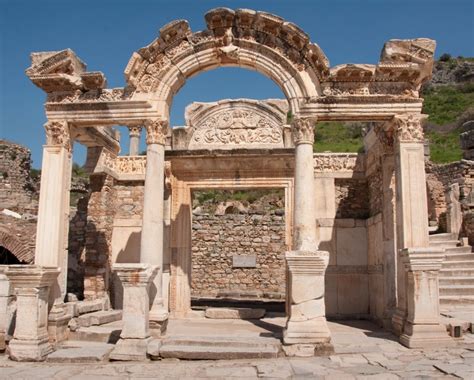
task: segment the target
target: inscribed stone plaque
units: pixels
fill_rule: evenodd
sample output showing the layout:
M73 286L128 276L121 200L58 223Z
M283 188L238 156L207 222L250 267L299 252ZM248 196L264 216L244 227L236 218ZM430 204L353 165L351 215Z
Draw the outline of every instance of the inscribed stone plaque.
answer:
M233 267L236 268L255 268L256 266L256 255L244 255L246 256L238 255L233 255Z

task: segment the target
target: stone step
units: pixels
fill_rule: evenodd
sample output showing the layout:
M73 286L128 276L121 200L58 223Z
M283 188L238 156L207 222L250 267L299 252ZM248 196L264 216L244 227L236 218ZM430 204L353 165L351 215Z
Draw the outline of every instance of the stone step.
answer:
M442 269L446 268L453 269L458 269L456 268L465 269L474 269L474 260L452 260L445 262L442 267Z
M103 310L104 305L104 301L100 299L98 300L84 301L80 301L75 304L75 311L74 315L76 316L88 313L90 313L98 311Z
M474 254L470 252L466 253L448 252L446 252L446 258L444 262L443 261L443 265L449 265L451 261L474 261Z
M436 240L432 241L430 239L429 245L432 247L446 247L450 248L453 247L453 248L458 246L459 242L458 240L448 240L444 241L440 240Z
M219 308L207 308L205 312L205 317L212 319L260 319L264 317L266 310L259 308Z
M430 243L436 241L452 241L456 240L457 242L457 237L455 233L439 233L437 234L433 234L429 235L429 239Z
M100 362L107 361L110 353L114 347L113 344L93 342L75 341L69 340L57 347L56 351L49 355L46 362L57 363L81 363Z
M69 333L69 340L95 342L110 343L115 344L118 340L120 336L121 330L122 321L119 321L99 326L81 327L76 330Z
M454 277L439 277L439 283L440 287L446 285L474 285L474 276L470 277L456 277L452 276Z
M178 338L174 337L163 340L159 353L162 358L197 359L207 360L230 359L276 358L277 358L280 352L281 344L278 340L269 338L250 337L245 339L218 337L197 337L187 338L189 337Z
M474 295L470 296L450 296L442 295L444 296L440 296L440 305L445 306L459 306L470 305L474 305Z
M440 285L439 292L440 296L464 296L462 295L474 296L474 285Z
M121 320L122 318L122 310L109 310L107 311L99 311L82 315L77 318L77 322L80 327L87 327L97 325L102 325Z
M464 246L450 247L446 248L446 254L457 253L472 253L472 247L468 245Z

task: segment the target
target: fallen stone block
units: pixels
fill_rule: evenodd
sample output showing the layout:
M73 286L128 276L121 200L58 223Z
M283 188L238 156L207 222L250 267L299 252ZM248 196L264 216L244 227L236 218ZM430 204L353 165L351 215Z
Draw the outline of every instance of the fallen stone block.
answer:
M82 315L83 314L90 313L98 311L103 310L104 303L103 300L98 300L86 301L82 301L77 303L75 308L75 312L76 316Z
M122 310L109 310L107 311L99 311L82 315L77 318L77 322L80 327L86 327L105 324L121 320L122 318Z

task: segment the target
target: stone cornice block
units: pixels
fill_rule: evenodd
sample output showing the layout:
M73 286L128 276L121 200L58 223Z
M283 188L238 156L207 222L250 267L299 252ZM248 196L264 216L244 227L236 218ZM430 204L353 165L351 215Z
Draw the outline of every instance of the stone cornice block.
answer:
M112 269L117 275L121 281L124 286L147 286L153 279L157 273L159 268L159 266L142 263L122 263L118 264L114 264Z
M9 265L5 273L14 288L29 288L50 286L60 273L60 269L56 267L48 267L33 265Z
M329 252L325 251L308 251L296 250L286 252L285 257L288 266L288 270L292 273L299 274L310 274L321 275L325 272L329 262Z

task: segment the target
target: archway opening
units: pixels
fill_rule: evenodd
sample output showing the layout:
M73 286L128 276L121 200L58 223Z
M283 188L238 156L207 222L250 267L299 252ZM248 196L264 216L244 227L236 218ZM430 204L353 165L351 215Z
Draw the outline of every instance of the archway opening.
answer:
M25 264L19 260L18 259L12 252L3 246L0 246L0 265L6 265Z

